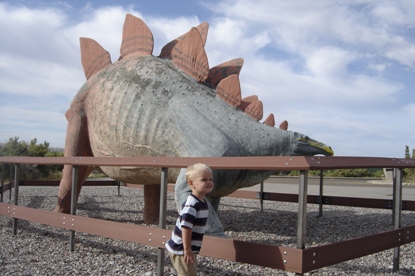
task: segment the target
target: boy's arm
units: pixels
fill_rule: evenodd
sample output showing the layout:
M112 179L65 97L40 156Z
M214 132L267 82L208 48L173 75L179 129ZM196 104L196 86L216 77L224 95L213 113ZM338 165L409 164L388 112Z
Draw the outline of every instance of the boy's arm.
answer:
M187 264L192 263L193 263L193 256L191 247L191 243L192 229L184 226L182 226L182 236L184 251L184 259Z

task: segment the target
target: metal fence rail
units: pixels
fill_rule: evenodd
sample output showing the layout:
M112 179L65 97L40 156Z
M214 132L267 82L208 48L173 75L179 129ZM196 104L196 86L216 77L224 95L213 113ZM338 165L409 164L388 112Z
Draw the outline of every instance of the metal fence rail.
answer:
M73 236L78 231L118 239L126 240L152 246L159 248L158 269L158 274L162 276L164 263L164 243L171 232L165 229L167 181L168 168L184 168L191 164L200 162L205 163L213 169L260 170L300 170L299 184L296 249L207 236L201 254L207 256L279 269L302 274L323 267L388 249L394 248L394 271L399 270L399 246L415 241L415 225L401 227L402 196L402 168L415 168L415 160L411 159L360 157L222 157L218 158L174 157L139 157L135 158L113 157L53 157L47 158L25 157L0 157L0 163L15 164L14 189L14 205L0 203L0 214L13 218L13 234L17 233L17 219L27 220L67 229L72 233L70 243L73 251ZM19 164L59 164L72 165L75 176L79 166L95 165L100 166L126 166L155 167L160 168L161 182L160 205L160 223L159 228L153 228L88 218L75 215L74 194L72 198L73 202L71 210L71 215L39 210L18 206L19 170ZM393 203L392 203L394 227L395 229L368 236L325 245L305 248L305 238L307 207L308 170L322 170L339 168L393 168L394 174ZM72 184L74 192L76 185L76 177ZM341 254L331 254L334 249ZM379 243L381 237L383 242ZM221 245L219 250L217 244Z

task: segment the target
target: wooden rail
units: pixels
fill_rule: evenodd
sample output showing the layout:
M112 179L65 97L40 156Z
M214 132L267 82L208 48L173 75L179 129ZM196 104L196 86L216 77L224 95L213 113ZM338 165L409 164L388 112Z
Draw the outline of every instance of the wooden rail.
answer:
M19 164L59 164L72 165L75 172L77 167L90 165L105 166L138 166L157 167L161 169L161 205L166 203L166 197L162 195L169 189L164 174L171 168L184 168L191 164L199 162L205 163L213 169L238 170L300 170L298 204L297 235L297 243L296 248L281 247L214 237L206 237L201 254L207 256L279 269L302 274L326 266L371 254L395 247L394 260L394 271L399 270L399 246L415 241L415 225L401 227L400 223L402 207L402 168L415 168L415 160L409 159L362 157L298 157L211 157L207 158L189 157L140 157L134 158L116 157L53 157L47 158L25 157L0 157L0 163L6 163L15 164L15 172L17 172ZM394 216L394 225L395 229L367 236L324 245L305 248L305 234L307 202L308 170L340 169L338 168L394 168L394 186L392 207ZM19 219L27 220L67 229L74 233L78 231L117 239L126 240L159 248L159 261L158 274L162 274L164 263L159 263L164 255L164 245L171 232L164 229L140 226L58 213L33 209L17 205L17 201L19 182L17 173L15 174L15 205L0 203L0 214L11 217L15 222ZM165 217L164 208L160 208L161 212L160 217ZM13 223L14 228L18 223ZM334 249L337 254L332 254Z

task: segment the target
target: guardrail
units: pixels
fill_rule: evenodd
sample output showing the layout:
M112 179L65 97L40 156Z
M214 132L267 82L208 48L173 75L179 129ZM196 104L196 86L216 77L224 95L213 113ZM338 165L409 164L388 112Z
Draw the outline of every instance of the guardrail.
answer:
M393 271L399 270L399 246L415 241L415 225L401 227L402 195L402 168L415 168L415 160L409 159L362 157L306 157L302 156L292 157L209 157L203 158L189 157L79 157L53 157L47 158L25 157L0 157L0 163L15 164L14 186L14 205L10 204L0 203L0 215L11 217L13 221L13 233L17 235L17 223L18 219L36 222L70 230L70 250L74 251L73 242L76 231L158 247L158 274L162 276L164 269L164 245L171 232L165 229L167 184L168 169L173 168L183 168L198 162L205 163L213 169L238 170L300 170L299 183L296 248L282 247L229 239L206 236L202 250L201 255L274 268L301 274L327 266L388 249L394 248ZM78 167L91 165L100 166L125 166L156 167L161 169L160 218L159 229L141 226L88 218L75 215L76 211L75 193L77 185L75 176L72 182L72 199L71 214L64 214L18 206L19 170L19 164L44 164L48 165L59 164L71 165L73 169L73 176L77 174ZM368 236L350 239L330 244L305 248L305 241L307 204L308 170L342 169L343 168L392 168L394 172L393 199L393 217L394 229ZM332 254L334 249L337 254Z

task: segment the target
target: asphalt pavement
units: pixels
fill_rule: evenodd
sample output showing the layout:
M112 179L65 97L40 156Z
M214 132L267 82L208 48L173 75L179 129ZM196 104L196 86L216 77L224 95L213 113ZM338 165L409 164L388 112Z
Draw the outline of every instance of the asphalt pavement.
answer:
M381 179L371 178L323 178L323 195L328 196L354 197L363 198L388 199L392 199L393 193L393 187L392 183L388 183ZM264 192L269 192L291 194L298 194L299 188L299 177L277 177L273 176L264 181ZM320 185L320 177L308 177L307 195L319 195ZM415 200L415 185L404 184L402 190L402 200ZM240 190L260 191L260 184L247 188L242 189Z

